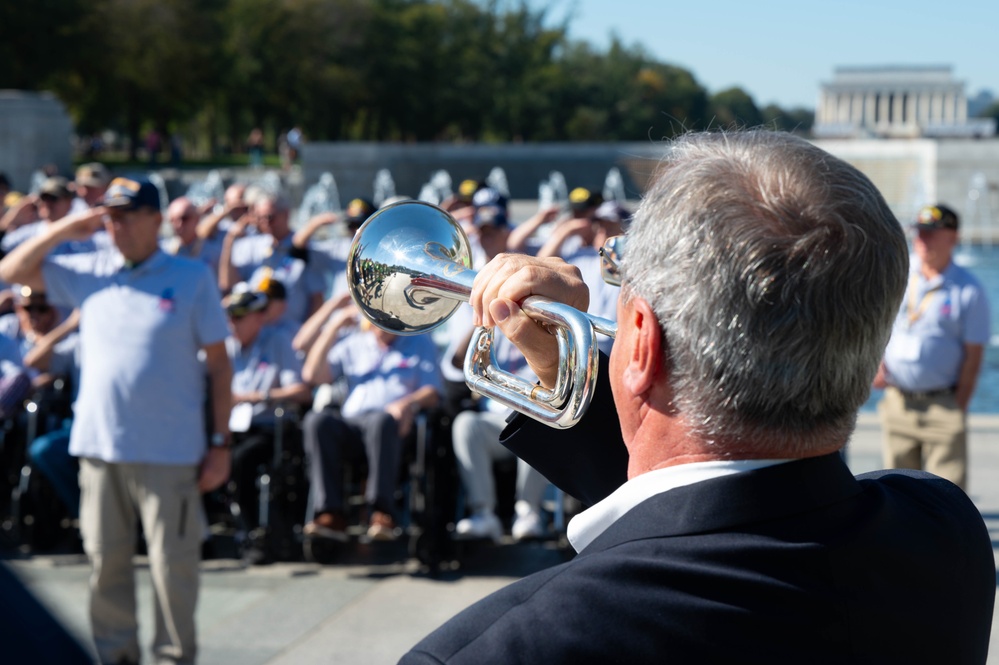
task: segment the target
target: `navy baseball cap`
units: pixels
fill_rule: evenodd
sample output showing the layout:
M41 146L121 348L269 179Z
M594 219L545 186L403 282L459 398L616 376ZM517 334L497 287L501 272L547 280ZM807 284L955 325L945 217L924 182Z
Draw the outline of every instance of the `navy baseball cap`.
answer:
M460 183L458 190L457 197L460 200L466 203L472 202L474 194L483 187L482 183L480 181L472 179L466 179Z
M916 229L946 229L957 230L959 225L958 217L956 213L948 207L941 204L930 206L926 206L921 209L918 214L914 225Z
M472 200L473 205L477 207L494 206L507 209L507 199L497 189L490 187L483 187L474 193Z
M569 204L573 212L581 212L587 209L599 207L604 201L601 193L593 192L583 187L578 187L569 192Z
M224 301L225 312L232 318L240 318L254 312L261 312L267 307L268 297L266 293L250 289L247 283L239 283L233 287L231 294Z
M346 224L360 226L375 210L374 205L366 199L360 198L356 198L350 201L346 210Z
M508 217L505 211L502 207L494 205L483 206L476 209L473 221L476 227L491 226L502 228L509 225Z
M123 210L133 210L142 207L149 207L160 211L161 204L159 191L153 183L144 178L134 178L118 177L111 181L102 202L102 206Z

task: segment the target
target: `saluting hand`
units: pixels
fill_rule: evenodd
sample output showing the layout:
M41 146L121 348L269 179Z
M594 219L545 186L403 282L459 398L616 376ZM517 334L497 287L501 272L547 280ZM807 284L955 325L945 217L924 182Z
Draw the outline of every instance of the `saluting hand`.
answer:
M58 221L58 232L63 240L87 240L104 227L104 220L108 210L101 206L65 216Z

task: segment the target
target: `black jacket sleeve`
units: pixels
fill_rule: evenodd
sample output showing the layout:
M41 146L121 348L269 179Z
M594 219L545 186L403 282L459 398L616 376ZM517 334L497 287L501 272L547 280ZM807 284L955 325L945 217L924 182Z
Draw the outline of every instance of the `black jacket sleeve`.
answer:
M597 384L591 405L577 426L564 430L555 429L521 414L516 414L501 436L501 443L538 471L559 488L588 505L598 502L623 484L627 478L628 453L623 440L608 377L608 358L601 353Z

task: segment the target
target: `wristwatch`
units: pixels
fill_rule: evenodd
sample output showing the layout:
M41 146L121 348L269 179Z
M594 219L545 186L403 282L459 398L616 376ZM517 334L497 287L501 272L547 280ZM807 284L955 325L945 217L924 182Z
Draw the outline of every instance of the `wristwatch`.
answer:
M229 435L221 432L216 432L211 435L210 443L212 448L229 448L230 446Z

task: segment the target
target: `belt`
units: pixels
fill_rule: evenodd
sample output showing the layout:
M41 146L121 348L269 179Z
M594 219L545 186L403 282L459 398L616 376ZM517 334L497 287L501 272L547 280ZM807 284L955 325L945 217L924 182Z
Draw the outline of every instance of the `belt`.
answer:
M920 400L926 400L954 394L956 391L956 387L949 387L940 389L925 391L907 391L900 388L897 388L902 395L907 399Z

